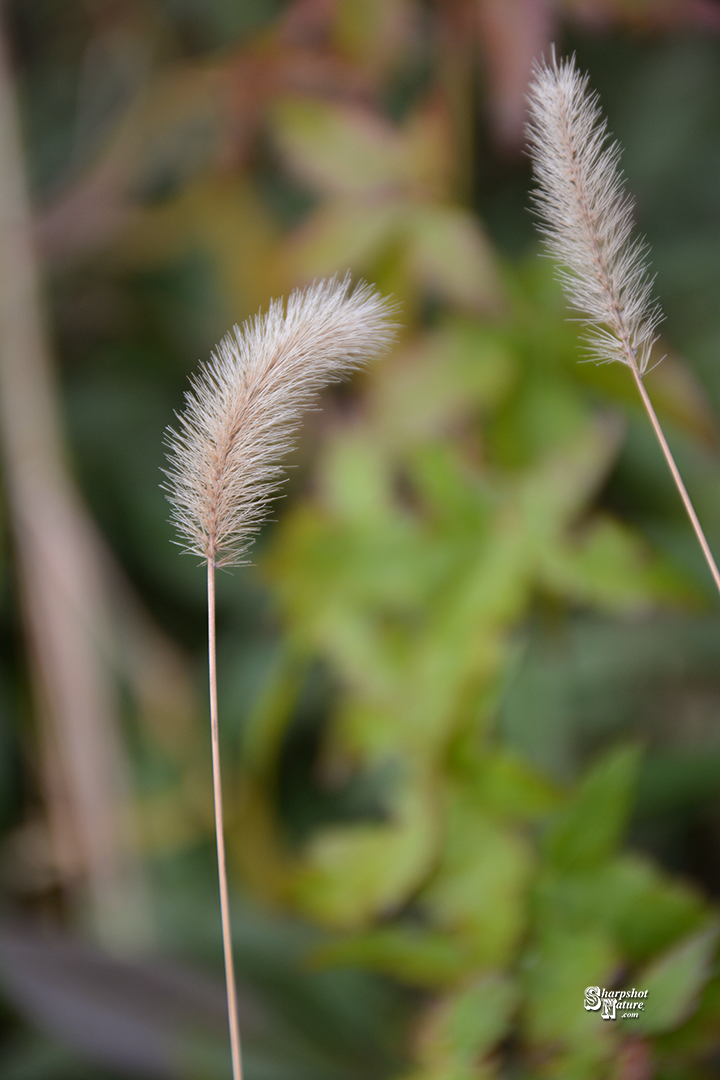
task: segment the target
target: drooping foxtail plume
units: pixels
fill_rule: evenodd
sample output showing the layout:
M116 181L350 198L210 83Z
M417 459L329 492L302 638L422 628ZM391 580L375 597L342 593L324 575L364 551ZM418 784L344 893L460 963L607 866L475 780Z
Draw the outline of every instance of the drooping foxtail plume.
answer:
M172 506L172 517L186 550L221 566L238 563L254 539L283 475L279 461L293 445L299 419L324 386L343 377L385 349L393 337L389 303L364 283L351 292L348 278L324 280L303 291L292 292L285 307L282 300L273 300L266 314L259 315L224 338L210 361L204 364L186 394L184 411L178 416L179 430L168 429L166 441L170 449L166 490Z
M536 65L529 93L530 119L527 130L538 187L533 199L543 223L541 227L549 252L560 264L559 275L571 305L580 311L589 327L588 338L593 358L601 362L620 361L645 373L663 313L652 297L653 280L648 277L647 246L642 238L633 238L633 201L626 191L619 165L620 146L610 141L597 94L588 90L588 77L577 70L574 58L557 62L553 54L552 62Z
M610 141L597 94L590 91L588 77L579 73L574 58L558 63L553 52L552 62L536 64L529 92L530 118L527 130L537 185L534 200L549 253L558 260L560 278L570 302L581 313L587 325L591 355L599 362L619 361L629 367L719 593L720 573L643 382L662 314L659 304L652 298L653 281L648 274L646 241L633 237L633 200L627 193L619 166L620 146Z
M178 416L179 432L169 428L165 437L169 447L166 491L185 550L201 556L207 563L208 601L208 650L213 788L222 934L225 966L233 1080L243 1080L224 837L216 666L215 567L239 562L255 536L281 480L280 458L292 447L300 416L326 384L340 379L382 351L393 339L392 307L365 283L351 292L349 275L341 283L335 278L292 293L285 308L281 300L272 301L269 310L224 338L210 361L202 366L185 396L185 410Z

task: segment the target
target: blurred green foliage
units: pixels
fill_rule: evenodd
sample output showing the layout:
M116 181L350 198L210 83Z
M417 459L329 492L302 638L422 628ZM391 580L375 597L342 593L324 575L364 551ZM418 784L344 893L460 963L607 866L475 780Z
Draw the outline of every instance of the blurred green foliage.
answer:
M112 661L133 784L132 801L155 914L154 946L191 969L220 970L204 689L204 574L174 553L159 481L162 430L179 406L187 375L227 329L296 284L349 268L401 302L398 349L309 416L286 494L250 565L219 581L221 719L233 889L248 1080L398 1078L409 1080L702 1080L720 1072L720 969L717 958L720 839L717 796L720 618L700 557L624 370L578 364L577 333L532 232L522 140L523 92L532 56L562 37L601 91L650 240L668 322L665 359L647 380L714 548L720 550L718 402L720 163L720 46L711 6L624 2L554 3L541 20L533 3L352 0L248 3L142 0L126 5L18 1L8 5L63 416L73 474L125 577L112 587L130 639L148 620L154 633ZM210 1078L229 1074L222 1018L208 998L189 1024L177 1018L206 991L158 982L148 959L91 958L74 944L29 954L0 926L0 1071L6 1080L92 1080L129 1075ZM22 630L20 589L3 569L0 782L4 906L89 935L88 900L48 852L48 792ZM639 1016L610 1022L583 1007L585 986L649 991ZM86 1039L91 1007L138 1052L133 1064L108 1036ZM12 567L11 521L5 522L2 554ZM159 1007L142 1011L149 984Z

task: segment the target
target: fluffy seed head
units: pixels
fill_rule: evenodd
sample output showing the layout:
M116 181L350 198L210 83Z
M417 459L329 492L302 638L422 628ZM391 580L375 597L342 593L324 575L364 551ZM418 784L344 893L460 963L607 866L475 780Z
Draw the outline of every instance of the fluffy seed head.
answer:
M592 357L599 362L622 361L642 373L646 370L662 313L652 296L653 281L648 275L646 243L633 236L633 201L627 192L619 166L620 146L610 141L597 94L588 90L588 77L578 72L574 57L557 63L554 54L551 62L536 65L529 92L530 120L527 130L538 188L534 197L548 251L560 263L559 276L571 305L582 313L588 325L588 340Z
M191 380L182 413L177 415L178 430L167 428L168 462L166 492L172 507L171 520L178 529L184 549L220 566L238 563L253 541L282 478L281 458L292 448L302 412L310 406L326 384L339 380L387 348L394 335L393 310L386 300L364 283L351 292L349 275L344 280L323 280L304 291L295 290L286 303L273 299L267 312L234 329L220 343L212 357Z

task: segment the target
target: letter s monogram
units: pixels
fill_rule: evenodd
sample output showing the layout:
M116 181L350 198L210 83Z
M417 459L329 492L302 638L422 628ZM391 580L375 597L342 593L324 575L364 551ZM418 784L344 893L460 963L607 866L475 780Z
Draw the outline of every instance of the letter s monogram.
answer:
M600 988L596 986L597 987L589 987L585 989L585 999L584 1006L587 1011L596 1011L600 1009L601 1005Z

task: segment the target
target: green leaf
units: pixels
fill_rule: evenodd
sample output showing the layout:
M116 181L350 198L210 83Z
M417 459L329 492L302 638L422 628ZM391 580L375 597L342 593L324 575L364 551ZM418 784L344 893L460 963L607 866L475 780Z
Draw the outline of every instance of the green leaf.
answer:
M244 768L257 775L267 775L273 768L287 724L300 693L307 668L307 662L289 643L278 650L268 665L269 671L262 690L248 716L242 731L242 755Z
M716 1052L720 1027L720 979L716 972L702 990L699 1002L692 1015L681 1027L660 1036L658 1040L659 1048L662 1053L668 1053L676 1058L684 1054L690 1054L696 1059L701 1055L711 1055Z
M538 369L538 365L544 362L543 354L537 355L538 344L535 340L530 346L522 342L515 342L508 334L512 349L522 373L513 396L489 421L487 435L494 461L503 466L516 469L529 467L541 457L570 449L577 439L584 439L591 415L588 403L564 374Z
M594 1055L610 1034L609 1025L600 1021L597 1014L584 1009L584 988L589 985L608 985L617 967L618 957L609 935L596 928L580 930L566 927L555 919L540 926L537 942L531 946L524 960L526 992L526 1022L529 1038L533 1043L556 1044L562 1048L582 1047L587 1042Z
M358 524L363 530L376 528L390 521L394 513L392 502L392 480L390 464L381 447L367 428L359 428L336 437L326 451L321 474L323 501L344 521Z
M561 798L558 790L543 776L534 770L510 751L499 749L485 755L476 762L472 771L472 780L479 804L494 814L505 816L511 820L531 820L557 808Z
M467 987L443 999L433 1007L424 1024L420 1054L421 1062L436 1075L456 1075L452 1070L467 1068L487 1054L506 1034L520 998L519 987L508 975L497 973L489 973Z
M441 863L435 875L420 895L422 905L436 923L464 935L478 965L501 964L509 960L526 927L527 886L533 869L533 855L528 843L519 832L498 823L476 809L465 796L454 797L449 816L449 830Z
M707 982L715 955L720 928L715 923L678 944L636 975L633 982L637 988L648 991L642 1012L634 1023L643 1033L654 1034L670 1031L679 1026L690 1016L696 1005L700 992Z
M541 572L548 585L575 603L589 603L602 610L625 613L647 612L662 602L692 600L693 592L669 562L657 556L640 536L619 522L604 516L596 516L580 534L547 552L543 560Z
M444 436L461 421L474 419L477 414L495 410L510 392L517 375L516 359L508 345L498 333L473 320L455 317L446 319L438 328L413 341L397 355L378 366L370 388L373 415L390 440L402 450L419 440L425 442L433 435Z
M555 549L559 540L563 540L568 526L574 526L579 515L587 512L587 506L606 476L617 450L619 431L618 424L611 418L587 419L582 428L562 448L546 453L520 475L515 497L522 520L521 528L527 546L543 560Z
M317 100L292 98L275 106L271 121L277 143L295 172L315 186L328 192L357 193L389 189L404 184L412 177L413 168L403 132L369 109L328 103Z
M588 869L601 863L615 852L622 838L631 809L631 803L640 761L640 753L637 747L624 747L612 751L595 766L580 784L565 811L555 820L546 837L546 849L552 862L559 867L572 870Z
M286 259L294 274L300 278L336 273L338 266L350 266L368 275L372 272L374 265L399 238L404 228L404 207L395 200L382 200L365 203L354 200L336 199L321 206L310 215L300 230L293 235L286 250Z
M463 940L450 934L403 926L393 926L374 930L326 945L313 953L312 962L322 966L351 966L383 972L411 985L435 987L455 982L472 968L474 961L468 954Z
M559 918L566 927L576 929L593 926L611 935L630 962L636 962L670 946L680 938L697 929L706 916L706 909L700 896L689 887L666 877L649 862L636 856L627 855L589 870L545 874L537 886L536 897L540 920Z
M493 1063L484 1063L477 1065L458 1064L456 1061L449 1063L444 1063L437 1067L423 1069L402 1074L401 1080L496 1080L497 1072Z
M472 471L459 448L452 443L438 440L425 442L415 448L409 459L409 474L414 487L432 512L434 520L442 529L443 536L436 538L458 562L465 550L458 551L458 542L465 548L481 548L487 535L498 500L494 494ZM457 534L454 545L451 531Z
M501 301L501 293L494 252L486 237L476 216L465 209L429 203L420 203L409 213L407 259L418 279L432 292L442 298L471 309L497 308Z
M404 904L428 871L436 854L438 839L438 829L433 802L428 796L428 777L417 777L400 782L393 808L394 821L387 825L357 825L329 828L318 833L308 847L305 866L298 872L292 891L297 901L308 914L330 925L348 929L362 928L372 917L395 909Z

